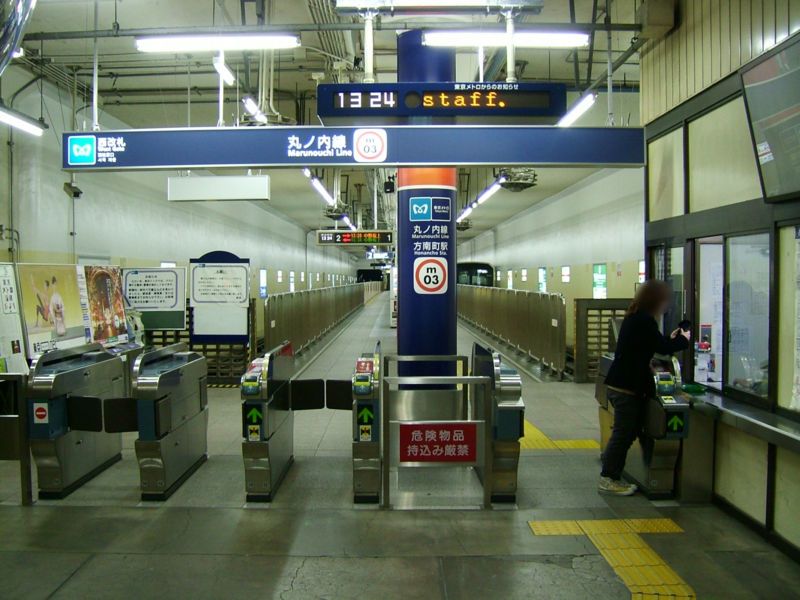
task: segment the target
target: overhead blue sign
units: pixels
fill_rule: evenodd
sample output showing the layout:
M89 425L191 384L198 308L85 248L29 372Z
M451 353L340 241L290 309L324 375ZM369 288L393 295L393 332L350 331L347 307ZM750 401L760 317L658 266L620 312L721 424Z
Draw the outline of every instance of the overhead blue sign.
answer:
M557 83L450 82L444 83L336 84L323 84L317 87L317 113L321 118L332 117L454 117L460 116L479 117L515 116L520 117L551 117L554 121L564 115L567 109L566 85Z
M401 126L380 128L332 127L257 127L130 130L75 134L65 133L62 138L62 165L65 170L140 170L233 167L292 167L375 165L397 166L514 165L565 166L640 166L644 164L644 136L641 128L571 128L524 126Z

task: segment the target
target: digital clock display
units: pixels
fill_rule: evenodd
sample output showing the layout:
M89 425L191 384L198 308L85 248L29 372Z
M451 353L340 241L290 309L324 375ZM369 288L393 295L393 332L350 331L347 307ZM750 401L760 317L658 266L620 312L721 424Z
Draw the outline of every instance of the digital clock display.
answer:
M389 230L344 230L317 230L317 243L320 245L393 245L393 232Z
M397 93L394 91L353 91L351 92L338 92L334 97L334 102L335 108L344 109L357 109L361 108L370 109L394 108L397 104Z
M318 87L318 116L323 117L382 117L397 118L421 116L446 118L504 117L531 117L544 119L544 123L557 121L566 111L566 85L556 83L528 83L482 82L452 83L343 84L323 84Z

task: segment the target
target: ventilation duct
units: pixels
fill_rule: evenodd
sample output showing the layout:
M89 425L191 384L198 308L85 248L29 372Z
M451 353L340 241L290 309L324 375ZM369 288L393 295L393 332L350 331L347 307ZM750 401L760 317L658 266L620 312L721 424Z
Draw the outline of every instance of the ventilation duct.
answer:
M538 180L538 176L534 168L522 167L520 168L509 168L504 170L505 180L500 184L503 189L513 192L519 192L537 185Z
M17 50L21 41L24 29L33 11L37 0L0 0L0 47L0 76L12 58L13 53Z

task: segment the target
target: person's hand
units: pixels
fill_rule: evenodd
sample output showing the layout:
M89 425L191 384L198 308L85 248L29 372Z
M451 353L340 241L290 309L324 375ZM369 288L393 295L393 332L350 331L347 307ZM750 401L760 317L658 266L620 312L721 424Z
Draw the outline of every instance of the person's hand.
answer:
M682 332L683 331L679 328L676 328L670 335L671 339L675 339L678 335L678 334Z

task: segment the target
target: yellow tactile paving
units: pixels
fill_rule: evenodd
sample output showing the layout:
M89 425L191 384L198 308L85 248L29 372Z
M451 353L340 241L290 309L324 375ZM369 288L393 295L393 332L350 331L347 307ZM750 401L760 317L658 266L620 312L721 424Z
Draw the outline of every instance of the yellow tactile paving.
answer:
M587 439L577 439L575 440L552 440L553 444L560 449L599 449L600 447L599 443L595 440Z
M556 449L557 447L549 437L545 435L542 431L526 420L524 423L524 436L520 441L520 445L521 449Z
M626 522L632 531L639 533L683 533L683 529L675 523L672 519L666 518L658 518L654 519L627 519Z
M695 592L681 578L644 540L638 533L679 533L683 531L672 519L661 518L657 519L632 519L530 521L529 525L534 535L577 535L584 532L630 591L632 599L643 600L696 600Z
M576 521L564 520L550 520L546 521L529 521L529 526L534 534L540 536L565 535L584 535L583 531Z
M625 521L618 519L608 519L606 520L578 520L577 522L586 534L618 534L631 532L631 530Z

